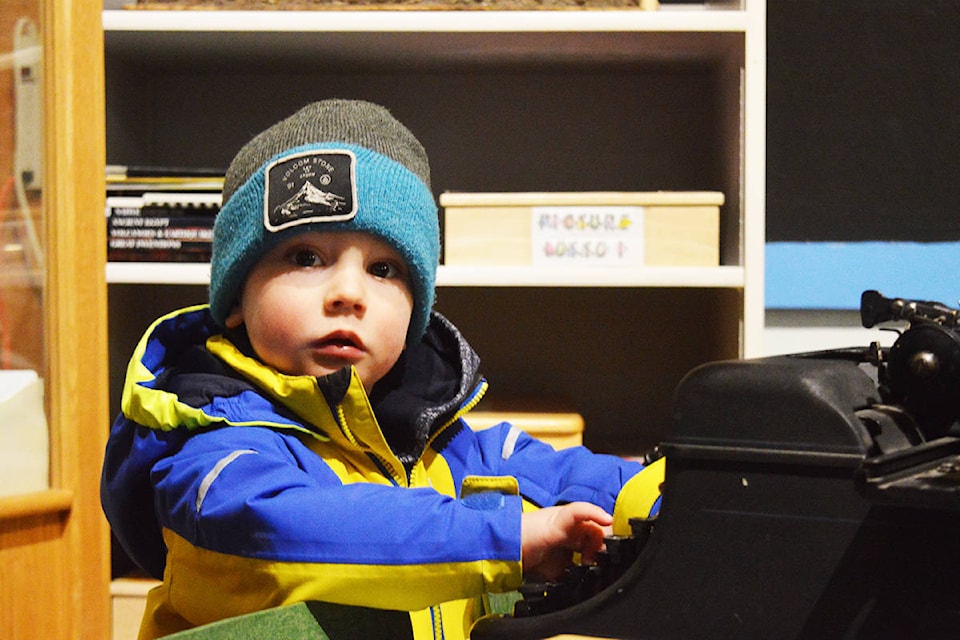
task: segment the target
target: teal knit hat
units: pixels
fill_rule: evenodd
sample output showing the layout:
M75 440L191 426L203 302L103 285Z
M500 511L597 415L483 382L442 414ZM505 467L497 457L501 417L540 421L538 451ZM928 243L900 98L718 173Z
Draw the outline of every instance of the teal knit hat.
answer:
M422 146L410 131L381 106L362 101L326 100L309 105L254 137L236 154L225 176L223 204L215 222L209 298L213 318L223 326L250 271L262 255L294 235L311 231L352 231L369 233L396 248L408 267L414 305L406 344L418 342L425 332L434 300L434 287L440 247L437 208L431 191L428 159Z

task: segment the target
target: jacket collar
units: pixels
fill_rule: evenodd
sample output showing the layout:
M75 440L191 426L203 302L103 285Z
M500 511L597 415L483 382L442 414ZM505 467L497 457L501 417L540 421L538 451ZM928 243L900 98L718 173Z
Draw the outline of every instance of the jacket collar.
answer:
M258 361L243 340L227 338L213 323L206 305L180 310L158 320L145 335L130 366L124 397L124 413L145 426L165 430L180 427L257 424L308 432L321 439L337 439L342 446L358 447L387 459L396 450L405 461L418 458L427 442L478 402L487 386L479 374L479 359L455 326L435 311L424 340L408 348L398 364L368 395L352 367L321 378L285 375ZM176 387L184 389L214 388L217 392L190 396ZM204 376L202 385L189 376ZM221 402L224 396L244 401Z

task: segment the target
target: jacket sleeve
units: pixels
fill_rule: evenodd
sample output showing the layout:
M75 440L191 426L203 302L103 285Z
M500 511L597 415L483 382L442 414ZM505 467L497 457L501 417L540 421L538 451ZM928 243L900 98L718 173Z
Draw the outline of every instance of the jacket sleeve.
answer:
M185 430L159 431L136 425L121 415L115 420L106 448L102 470L100 490L101 504L114 535L128 556L147 574L158 579L162 577L166 558L166 548L161 536L161 528L153 507L153 489L150 482L150 470L156 458L171 455L179 449L185 437Z
M177 454L155 464L152 477L161 525L175 536L164 537L170 547L168 565L175 564L193 579L207 580L229 568L238 592L257 591L251 598L273 590L296 594L296 599L315 599L346 604L413 610L448 600L514 588L520 581L520 499L514 495L480 509L427 488L411 489L369 483L343 484L326 464L296 440L267 429L248 427L223 429L193 436Z
M534 438L508 422L476 432L484 458L497 474L514 476L518 480L521 496L542 507L577 501L586 501L597 505L612 514L620 489L644 468L642 464L615 456L594 453L584 447L573 447L557 451L547 444Z

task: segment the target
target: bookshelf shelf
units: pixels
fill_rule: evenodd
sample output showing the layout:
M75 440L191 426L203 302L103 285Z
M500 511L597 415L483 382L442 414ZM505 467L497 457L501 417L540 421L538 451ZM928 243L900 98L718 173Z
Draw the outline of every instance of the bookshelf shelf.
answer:
M113 57L156 68L198 67L209 71L227 68L241 61L261 70L285 68L323 56L325 60L386 66L515 63L574 61L580 63L660 62L693 64L741 58L750 17L742 11L723 10L677 11L573 11L275 11L104 11L106 42Z
M651 267L631 269L601 268L559 269L516 267L462 267L442 266L438 273L438 286L457 287L679 287L743 288L743 269L739 267Z
M628 9L593 10L497 11L362 10L298 11L234 11L197 10L179 11L107 10L103 12L104 32L140 31L175 32L315 32L338 31L379 32L495 32L606 31L637 30L660 32L745 31L751 20L748 14L732 4L684 9L664 7L657 11L644 11Z
M147 262L111 262L106 265L106 279L109 284L156 284L209 285L210 265L206 263L169 263Z

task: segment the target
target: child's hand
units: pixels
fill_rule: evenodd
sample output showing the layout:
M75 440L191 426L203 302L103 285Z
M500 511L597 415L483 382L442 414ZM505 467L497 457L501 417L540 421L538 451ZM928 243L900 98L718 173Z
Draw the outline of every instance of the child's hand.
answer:
M612 523L612 517L599 507L586 502L576 502L561 506L545 508L522 515L522 562L524 575L549 580L557 579L571 562L574 551L580 553L584 563L592 563L596 553L603 545L603 538Z

